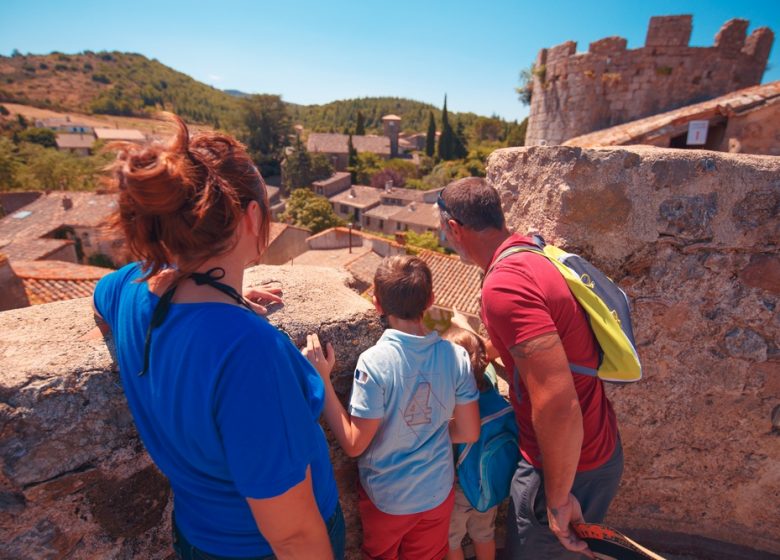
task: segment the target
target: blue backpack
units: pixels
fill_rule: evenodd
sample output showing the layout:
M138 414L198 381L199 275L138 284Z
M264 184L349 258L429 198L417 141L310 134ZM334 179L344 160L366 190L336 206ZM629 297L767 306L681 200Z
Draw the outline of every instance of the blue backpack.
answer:
M519 461L518 429L512 407L497 391L490 373L486 372L486 376L491 382L492 387L481 393L478 402L481 421L480 439L473 443L456 445L456 469L459 483L467 499L476 510L483 512L498 504L508 496L511 482Z

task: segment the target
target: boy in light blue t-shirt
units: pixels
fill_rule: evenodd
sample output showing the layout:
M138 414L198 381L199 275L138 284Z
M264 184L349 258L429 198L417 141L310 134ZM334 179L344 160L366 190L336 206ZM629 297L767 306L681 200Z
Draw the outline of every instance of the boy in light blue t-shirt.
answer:
M340 403L330 381L330 372L336 359L331 345L325 353L315 335L310 335L305 353L323 377L326 387L325 418L338 441L348 455L359 458L359 506L363 528L363 557L419 559L443 558L447 554L449 524L454 502L453 486L454 478L452 444L478 440L480 423L477 401L479 396L467 351L425 328L422 315L433 303L431 271L421 259L408 256L394 256L382 260L374 279L374 303L378 312L385 317L389 325L377 343L361 355L357 363L348 413Z

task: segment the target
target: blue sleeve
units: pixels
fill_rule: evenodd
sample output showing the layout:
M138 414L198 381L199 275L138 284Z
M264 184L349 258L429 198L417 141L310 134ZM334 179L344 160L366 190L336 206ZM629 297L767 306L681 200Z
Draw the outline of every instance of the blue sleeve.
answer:
M458 374L456 380L456 404L459 405L474 401L479 398L479 394L469 358L466 350L461 347L456 347L456 354L458 361Z
M215 418L221 437L227 464L239 493L244 497L261 499L279 496L305 479L306 470L317 452L324 448L317 439L325 437L317 421L324 396L324 387L317 373L292 343L270 327L258 331L254 329L227 351L228 356L215 392Z
M131 263L122 268L107 275L100 279L95 288L93 296L93 303L95 308L102 318L113 328L115 322L121 292L124 285L135 277L140 273L140 267L138 263Z
M361 357L358 361L355 372L349 406L349 411L350 415L362 418L371 419L381 418L385 417L384 389L380 382L379 378L369 365Z

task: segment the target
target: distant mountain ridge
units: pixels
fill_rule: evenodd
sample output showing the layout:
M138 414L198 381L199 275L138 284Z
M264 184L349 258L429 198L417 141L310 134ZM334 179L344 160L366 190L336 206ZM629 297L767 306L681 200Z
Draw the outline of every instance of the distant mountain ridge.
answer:
M132 116L150 116L158 110L173 111L187 120L233 131L241 127L240 109L242 98L252 95L238 90L221 90L200 82L157 61L136 53L86 51L78 54L51 53L47 55L16 55L9 57L0 56L0 101L22 103L55 110ZM433 113L439 128L442 110L429 104L403 98L385 97L366 97L308 106L286 103L293 123L303 125L307 130L342 132L355 130L358 110L363 114L367 132L381 132L381 116L392 113L402 117L401 128L408 131L426 132L429 112ZM472 113L450 113L451 124L460 120L464 127L469 126L479 116Z

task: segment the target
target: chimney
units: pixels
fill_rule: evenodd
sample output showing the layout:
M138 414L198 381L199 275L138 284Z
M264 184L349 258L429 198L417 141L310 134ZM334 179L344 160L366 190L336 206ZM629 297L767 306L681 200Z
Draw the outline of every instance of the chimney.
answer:
M62 197L62 206L65 211L72 209L73 205L73 201L68 195Z
M351 198L356 198L356 192L353 186L352 188L351 186L349 196Z
M393 188L393 181L392 179L385 182L384 187L385 192L391 192Z

